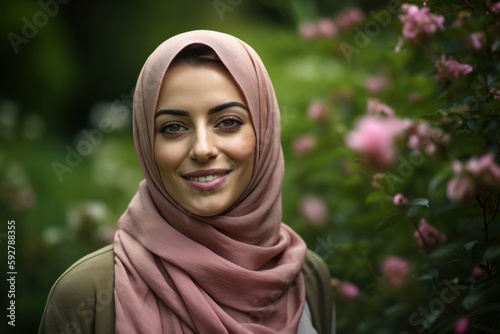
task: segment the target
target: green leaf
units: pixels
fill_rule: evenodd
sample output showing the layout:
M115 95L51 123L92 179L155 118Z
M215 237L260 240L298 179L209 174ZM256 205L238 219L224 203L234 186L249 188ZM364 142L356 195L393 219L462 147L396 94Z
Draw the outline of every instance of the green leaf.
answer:
M478 307L471 311L469 314L472 318L472 316L477 316L483 313L492 312L498 311L500 308L500 303L496 302L492 303L489 303L483 306Z
M481 294L477 293L472 293L468 295L463 299L462 303L465 308L469 310L474 310L484 302L484 298Z
M429 184L429 191L428 189L429 194L433 194L437 192L438 188L439 187L446 181L450 178L451 178L451 170L445 169L445 170L438 174L433 177Z
M367 197L364 203L378 203L383 202L384 198L385 200L385 195L383 194L379 191L377 191L370 193Z
M429 208L429 200L425 198L418 198L409 202L408 205L413 206L424 206Z
M468 255L470 255L473 249L478 242L477 240L475 241L467 242L463 247L465 251Z
M377 233L401 221L402 220L406 220L406 217L402 214L398 212L398 213L395 214L379 222L375 229L374 229L372 233Z
M490 261L500 256L500 246L496 246L491 245L493 246L488 247L488 249L484 252L483 259L486 261Z

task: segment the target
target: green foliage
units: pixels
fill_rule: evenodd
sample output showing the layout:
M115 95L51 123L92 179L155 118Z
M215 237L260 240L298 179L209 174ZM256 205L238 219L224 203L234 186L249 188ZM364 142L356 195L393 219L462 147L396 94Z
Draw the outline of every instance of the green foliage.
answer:
M313 246L321 235L329 235L339 247L326 259L336 280L352 282L360 288L360 295L354 300L342 300L342 289L337 290L340 297L337 306L338 330L343 332L368 333L423 332L444 333L452 331L459 318L468 319L470 332L497 332L500 328L498 320L500 290L498 269L500 232L499 217L500 182L498 175L489 179L487 171L471 172L472 165L487 154L492 154L495 174L498 170L499 133L498 76L500 71L496 33L499 27L499 16L490 11L488 2L431 2L426 2L430 12L445 17L444 27L427 36L412 40L403 37L401 21L394 16L388 26L361 47L359 33L375 19L369 17L355 27L332 36L320 36L309 40L311 53L343 63L346 71L338 71L335 79L328 83L331 92L310 97L309 101L322 100L328 116L312 124L305 120L306 108L298 118L303 126L299 132L284 128L285 146L302 132L317 138L317 146L305 155L298 156L287 150L287 166L299 165L302 173L287 180L284 202L295 201L303 188L322 198L332 217L308 239ZM396 118L406 120L403 134L394 144L397 151L390 165L379 166L371 164L366 151L350 152L345 149L346 135L354 128L356 120L366 116L366 101L375 98L393 108ZM401 257L412 267L410 277L403 286L390 285L390 276L382 268L383 259L393 255ZM472 64L472 71L451 80L437 81L439 65L442 55L463 64ZM416 146L411 144L412 127L407 124L427 124L434 137L432 150L424 145ZM370 92L362 83L373 74L382 76L391 83L377 92ZM449 184L459 175L470 181L470 194L459 197ZM300 226L304 220L295 218L297 211L285 211L286 221ZM476 49L471 46L471 33L479 33L483 44ZM359 51L350 54L338 49L344 41ZM462 171L455 171L454 161L460 161ZM390 49L389 44L398 45L399 52ZM405 200L395 204L397 194ZM314 181L317 174L321 175L322 182ZM449 299L446 294L453 290L455 294ZM429 229L421 224L433 225ZM421 8L421 2L414 3Z

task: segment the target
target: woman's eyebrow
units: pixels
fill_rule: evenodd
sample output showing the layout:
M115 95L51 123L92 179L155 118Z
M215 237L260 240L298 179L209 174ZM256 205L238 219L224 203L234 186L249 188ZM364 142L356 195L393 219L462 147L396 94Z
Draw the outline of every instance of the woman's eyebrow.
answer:
M247 111L249 111L247 107L243 104L239 102L227 102L216 106L209 109L208 114L210 115L217 112L221 111L228 108L235 107L239 107Z
M247 107L243 104L239 102L227 102L213 107L208 110L208 114L210 115L232 107L239 107L247 111L249 111ZM168 114L166 115L183 116L188 116L190 115L188 111L183 110L179 109L161 109L155 114L155 118L161 115Z
M189 116L189 112L183 110L177 109L161 109L155 114L155 118L161 115L167 114L177 116Z

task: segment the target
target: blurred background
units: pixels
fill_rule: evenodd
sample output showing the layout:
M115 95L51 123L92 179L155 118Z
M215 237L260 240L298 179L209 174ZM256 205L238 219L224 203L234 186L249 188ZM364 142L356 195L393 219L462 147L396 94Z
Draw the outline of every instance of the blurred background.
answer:
M266 1L237 0L164 2L154 1L96 1L17 0L2 4L0 27L3 37L0 46L0 236L2 277L7 276L8 222L15 221L16 327L9 326L2 315L1 333L36 333L50 287L65 269L82 256L112 242L116 221L125 209L143 177L134 151L131 129L131 103L137 77L148 55L165 39L187 30L212 29L235 35L250 44L261 56L273 81L281 109L283 146L286 162L286 174L283 193L283 217L329 265L337 295L338 332L377 333L421 332L437 326L435 321L445 314L449 315L438 327L441 332L452 331L457 320L465 314L477 320L467 310L478 305L462 303L467 293L457 296L458 306L445 305L430 311L430 315L413 314L436 299L433 281L465 284L466 278L446 266L460 255L464 243L484 239L480 229L481 211L473 204L456 204L445 197L445 180L451 176L450 160L480 146L480 142L469 136L448 157L437 162L426 157L407 155L393 164L393 176L383 193L371 184L377 169L366 169L346 147L344 137L359 116L365 113L368 100L376 98L392 106L399 115L437 119L425 116L447 106L433 72L420 66L419 53L407 51L395 52L400 42L401 24L390 10L395 2L377 1L276 0ZM433 257L429 268L429 255L415 245L413 234L415 229L411 222L396 224L404 215L395 215L391 197L402 190L409 199L416 199L410 218L426 216L449 240ZM379 264L393 254L392 262L405 285L388 282ZM498 219L491 215L490 244L498 242ZM8 307L6 280L1 279L2 310ZM473 263L460 262L460 270L469 274L480 259ZM498 314L498 300L486 312L489 319ZM484 320L485 328L500 328L498 321ZM389 16L378 16L379 11L385 11ZM468 251L478 251L470 243Z

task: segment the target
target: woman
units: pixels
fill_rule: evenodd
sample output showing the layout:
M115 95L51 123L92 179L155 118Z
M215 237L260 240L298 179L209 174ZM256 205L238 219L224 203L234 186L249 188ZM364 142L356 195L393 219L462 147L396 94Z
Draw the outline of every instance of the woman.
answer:
M134 141L145 178L119 222L114 244L104 248L79 260L58 279L50 293L40 327L40 333L80 332L87 333L258 333L331 333L332 298L328 270L319 256L307 250L304 241L292 230L281 222L281 189L284 167L280 138L279 110L273 88L264 66L253 49L233 36L211 31L192 31L175 36L161 44L148 59L139 77L134 98Z

